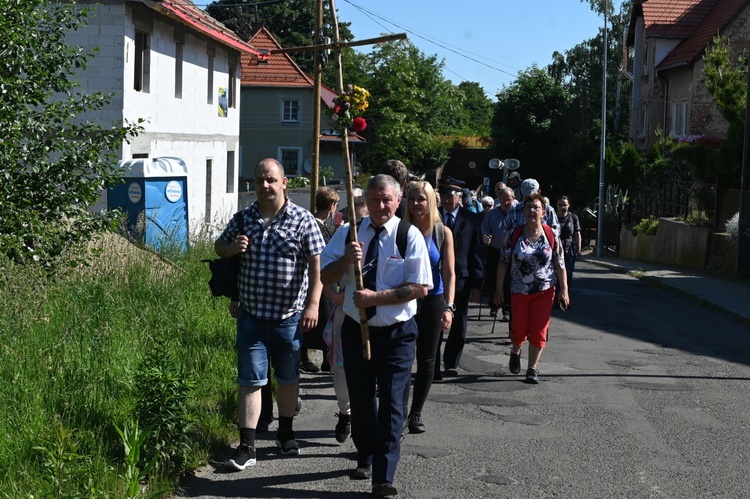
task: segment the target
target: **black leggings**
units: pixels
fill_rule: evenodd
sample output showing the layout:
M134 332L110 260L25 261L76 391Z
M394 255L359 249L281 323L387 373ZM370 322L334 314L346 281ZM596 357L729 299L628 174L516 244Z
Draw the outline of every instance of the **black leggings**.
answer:
M418 328L418 335L416 345L417 370L414 380L414 390L411 411L407 412L409 400L409 384L407 384L403 399L404 415L421 412L428 396L434 377L437 349L440 336L440 322L446 303L443 295L425 296L421 301L418 313L415 318Z

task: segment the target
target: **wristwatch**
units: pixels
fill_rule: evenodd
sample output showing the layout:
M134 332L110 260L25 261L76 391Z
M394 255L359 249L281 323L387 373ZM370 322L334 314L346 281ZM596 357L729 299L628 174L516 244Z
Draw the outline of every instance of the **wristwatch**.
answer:
M449 310L453 313L455 313L456 309L456 307L454 303L447 303L445 309L445 310Z

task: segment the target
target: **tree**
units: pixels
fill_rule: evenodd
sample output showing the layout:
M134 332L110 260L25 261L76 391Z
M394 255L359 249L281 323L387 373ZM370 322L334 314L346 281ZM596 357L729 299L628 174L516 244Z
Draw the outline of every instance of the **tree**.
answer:
M458 130L463 134L484 137L488 137L491 132L491 125L493 109L493 102L486 95L483 89L479 83L465 81L460 83L457 88L463 96L461 108L461 120L457 125Z
M87 11L73 5L41 0L5 0L0 25L0 37L4 40L0 52L0 126L4 134L0 150L0 253L21 262L33 260L52 266L54 258L75 243L88 240L113 222L112 216L86 210L97 201L103 189L119 179L115 155L123 141L136 134L140 127L130 124L108 128L79 118L83 113L100 110L107 105L109 97L100 93L84 94L74 81L75 70L85 67L92 54L66 44L65 35L86 23Z
M575 188L575 164L571 162L570 143L574 141L575 132L570 125L575 111L570 93L544 70L533 66L525 71L521 71L513 84L502 89L499 93L492 124L492 134L499 157L516 158L521 160L522 176L537 178L546 195L569 193Z
M715 164L716 171L730 175L730 181L739 183L744 142L745 115L747 92L747 71L744 62L739 58L731 57L730 43L726 38L717 35L712 41L704 57L705 62L702 79L718 106L721 113L729 124L727 139L721 146L718 159ZM709 169L703 168L704 173Z
M273 2L261 2L246 0L219 0L211 3L205 9L207 13L224 24L244 40L249 40L253 33L252 24L262 22L283 48L314 45L316 9L317 0L290 0ZM313 52L292 54L296 62L307 74L312 74L314 67ZM335 87L336 81L333 61L329 61L323 77L326 84ZM349 29L350 23L339 22L339 35L342 40L350 41L354 37ZM324 36L332 37L331 31L332 17L329 9L324 7ZM351 55L353 51L346 51L341 54L347 57Z
M391 157L398 157L414 172L424 172L441 166L447 158L445 143L440 137L452 133L456 129L449 123L454 123L461 101L457 89L444 79L442 72L443 63L437 61L437 56L426 56L408 40L381 44L366 56L366 66L370 71L364 84L372 94L371 104L367 113L369 152L360 159L371 171L375 171L383 161Z

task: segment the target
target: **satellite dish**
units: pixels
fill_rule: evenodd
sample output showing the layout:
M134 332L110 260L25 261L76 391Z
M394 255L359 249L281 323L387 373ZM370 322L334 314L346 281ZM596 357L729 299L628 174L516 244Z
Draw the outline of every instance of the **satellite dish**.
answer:
M494 170L495 169L502 169L504 165L502 161L497 158L493 158L489 160L489 168Z
M506 159L504 163L505 163L505 167L506 169L511 171L516 170L520 167L520 161L516 159Z
M305 159L303 166L304 171L307 173L311 173L312 167L312 159L311 157L307 157L309 158Z

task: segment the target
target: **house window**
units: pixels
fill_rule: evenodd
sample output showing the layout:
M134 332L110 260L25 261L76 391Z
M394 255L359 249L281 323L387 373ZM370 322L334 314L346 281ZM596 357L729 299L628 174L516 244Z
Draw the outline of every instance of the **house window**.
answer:
M230 194L235 192L235 151L227 151L226 170L226 193Z
M285 99L282 104L282 123L299 123L300 120L299 115L299 103L297 100Z
M682 137L686 136L687 128L687 103L682 101L681 106L681 119L679 125L680 125L679 130L681 138Z
M291 174L295 175L298 174L302 158L302 147L278 147L278 160L283 166L286 174Z
M184 51L184 42L176 42L175 47L175 98L180 99L182 98L183 82L183 73Z
M213 97L214 75L214 67L215 57L213 54L209 54L208 59L208 64L207 87L207 104L213 105Z
M149 93L150 59L149 34L143 31L136 30L135 35L135 51L134 84L134 89L140 92Z
M645 137L647 133L648 127L648 105L642 104L639 110L639 119L638 124L639 128L637 132L637 137Z
M205 189L205 211L204 220L206 225L210 225L211 221L212 211L212 198L211 194L212 190L212 159L206 159L206 166Z
M236 108L236 66L232 64L229 65L228 96L228 108Z
M686 121L687 103L683 101L683 102L672 103L672 112L670 128L670 136L675 137L684 137L686 130Z

